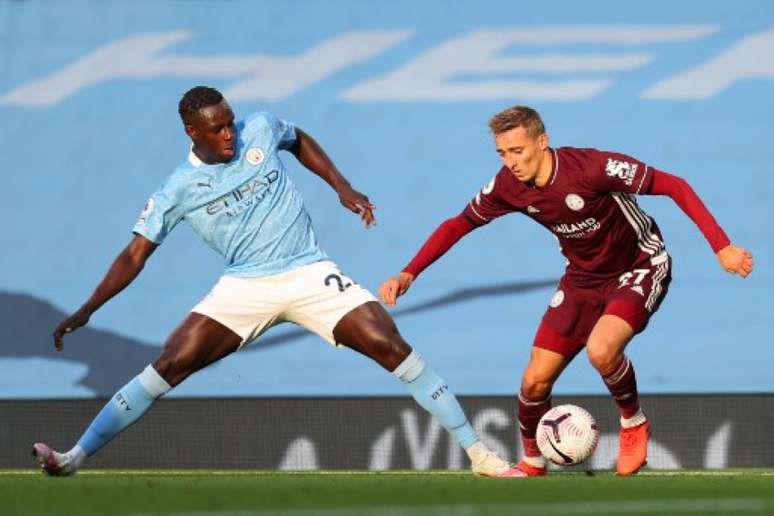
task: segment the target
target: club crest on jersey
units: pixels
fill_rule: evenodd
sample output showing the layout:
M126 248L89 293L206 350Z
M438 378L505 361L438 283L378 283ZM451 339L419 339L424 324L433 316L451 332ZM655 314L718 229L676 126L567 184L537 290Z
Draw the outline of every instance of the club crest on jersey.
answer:
M607 164L605 170L608 176L617 177L623 181L628 186L632 185L638 166L639 165L623 161L619 161L608 158Z
M564 300L565 295L563 291L561 290L557 290L551 299L550 303L550 307L555 308L561 305Z
M260 148L252 147L247 150L246 155L246 159L249 164L254 166L258 165L263 162L265 156L263 152Z
M568 194L565 199L566 204L570 209L574 211L578 211L582 209L585 205L584 201L579 195L575 194Z

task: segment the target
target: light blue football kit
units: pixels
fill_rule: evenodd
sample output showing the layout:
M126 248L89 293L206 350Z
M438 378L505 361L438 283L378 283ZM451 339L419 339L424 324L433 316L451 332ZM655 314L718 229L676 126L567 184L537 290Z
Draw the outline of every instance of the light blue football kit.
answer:
M318 245L309 216L278 155L279 150L289 150L296 141L296 131L292 125L263 110L236 124L236 153L229 163L204 164L191 152L188 158L150 198L133 231L159 245L182 219L186 219L201 238L227 260L224 275L212 291L194 310L224 324L248 342L277 322L289 321L300 324L334 344L333 329L341 317L363 303L376 300L370 293L344 276ZM156 400L172 388L150 364L144 371L119 390L100 412L70 453L78 465L142 416ZM420 405L434 415L466 450L478 442L478 437L445 381L427 366L415 350L392 373L402 382ZM284 288L286 295L278 302Z
M328 258L317 242L310 218L304 207L302 199L289 177L277 153L292 147L296 140L295 127L262 110L237 123L235 155L228 163L204 164L191 152L187 161L180 165L148 202L133 231L156 243L160 244L181 219L185 219L206 243L225 258L227 266L224 274L230 276L257 277L277 274Z

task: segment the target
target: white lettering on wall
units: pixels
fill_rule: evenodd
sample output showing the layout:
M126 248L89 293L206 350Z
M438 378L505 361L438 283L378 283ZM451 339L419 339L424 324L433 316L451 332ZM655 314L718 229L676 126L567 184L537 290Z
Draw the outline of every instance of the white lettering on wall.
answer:
M588 99L598 94L613 83L611 73L638 69L654 59L651 53L636 52L574 53L547 53L535 46L593 43L625 46L691 40L706 37L716 31L712 26L689 26L685 27L554 27L499 30L479 30L444 42L394 71L356 85L343 93L343 98L353 101L461 101L507 99L574 101ZM504 55L507 49L519 45L520 55Z
M230 100L255 100L278 101L344 68L369 59L404 40L410 35L410 31L353 31L329 39L299 55L284 57L264 55L231 55L203 57L163 53L169 47L195 36L188 30L171 32L135 35L109 43L60 70L37 80L22 85L0 98L0 103L32 107L46 107L56 104L83 89L106 81L122 79L139 79L164 76L169 77L213 78L230 77L240 79L223 92Z
M646 99L677 100L697 100L708 99L730 87L738 81L754 79L774 79L774 29L752 36L746 37L726 51L701 65L670 77L659 82L644 91L641 96Z
M416 415L413 410L404 410L401 414L405 436L408 447L412 468L419 470L425 470L430 468L436 450L441 436L442 428L436 417L429 418L428 426L423 438Z
M287 449L279 466L278 469L283 470L315 470L319 469L319 463L315 444L311 439L304 437L299 437L291 442Z

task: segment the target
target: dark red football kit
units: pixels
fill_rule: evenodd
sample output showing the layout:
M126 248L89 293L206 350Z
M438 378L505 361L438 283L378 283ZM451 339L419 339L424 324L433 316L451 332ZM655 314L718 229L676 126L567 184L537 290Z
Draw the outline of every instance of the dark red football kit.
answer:
M550 150L554 168L545 186L521 183L506 166L474 197L461 214L442 223L404 270L416 276L470 231L508 213L521 212L544 226L555 235L567 260L566 270L544 316L535 340L535 346L553 350L571 359L584 346L595 323L605 313L616 315L624 319L638 332L642 331L665 297L671 278L671 262L656 222L637 205L634 194L669 195L700 228L715 252L729 244L728 238L698 197L686 182L679 178L657 170L627 155L590 149L564 147Z

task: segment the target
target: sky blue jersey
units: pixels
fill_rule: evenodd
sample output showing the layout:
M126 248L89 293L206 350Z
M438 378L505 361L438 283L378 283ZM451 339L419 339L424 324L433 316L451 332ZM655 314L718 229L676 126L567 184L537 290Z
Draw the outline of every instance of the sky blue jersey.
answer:
M296 139L295 126L261 110L236 124L236 153L230 162L218 164L205 164L190 151L187 161L180 165L148 201L132 231L160 245L180 220L186 219L201 238L227 260L226 275L248 277L273 275L328 258L317 242L310 218L278 155L279 150L291 148Z

